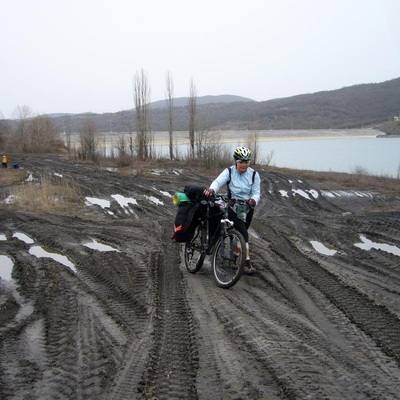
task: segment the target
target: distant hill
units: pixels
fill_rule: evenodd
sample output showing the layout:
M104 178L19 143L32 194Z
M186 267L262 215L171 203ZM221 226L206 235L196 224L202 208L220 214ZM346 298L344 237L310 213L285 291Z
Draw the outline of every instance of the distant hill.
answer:
M283 98L260 102L238 96L229 95L215 96L205 96L197 98L199 121L202 127L221 130L236 129L264 130L273 129L337 129L373 126L392 120L395 115L399 115L400 109L400 78L379 83L361 84L330 91L326 91ZM62 132L68 125L73 132L77 132L82 121L90 115L100 132L126 132L129 123L131 131L135 131L135 111L133 109L115 113L93 114L78 114L62 116L52 116L55 123ZM152 126L154 131L167 131L168 121L166 105L165 100L161 100L151 103L152 117ZM174 130L183 131L188 129L187 124L188 114L186 97L174 99Z
M255 100L239 96L231 95L217 95L215 96L209 95L207 96L200 96L196 98L197 105L214 104L223 103L248 102L255 102ZM188 97L180 97L178 98L174 98L174 107L183 107L187 106L188 101ZM153 109L163 108L167 108L167 103L165 99L149 103Z

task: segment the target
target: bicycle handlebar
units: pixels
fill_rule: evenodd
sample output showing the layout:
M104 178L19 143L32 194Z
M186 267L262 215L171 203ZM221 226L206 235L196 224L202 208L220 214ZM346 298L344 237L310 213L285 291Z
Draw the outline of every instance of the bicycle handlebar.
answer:
M200 204L205 206L207 205L211 207L217 206L221 208L224 208L229 201L229 199L224 197L221 195L214 195L216 196L211 196L206 199L204 199L200 201Z

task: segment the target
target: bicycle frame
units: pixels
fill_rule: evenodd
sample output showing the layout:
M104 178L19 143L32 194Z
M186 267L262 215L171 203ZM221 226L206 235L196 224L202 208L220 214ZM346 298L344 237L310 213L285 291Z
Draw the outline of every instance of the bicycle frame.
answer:
M243 237L239 232L234 229L234 222L228 218L229 200L219 196L217 198L202 200L200 206L207 207L206 212L199 220L199 224L196 229L193 239L185 244L184 252L186 268L191 273L196 273L201 269L206 255L212 255L212 268L217 285L224 288L228 288L234 285L239 279L243 271L245 260L245 249L246 245ZM215 232L211 232L212 238L210 235L210 219L222 216L216 228ZM210 209L215 206L219 208L218 212L211 215ZM235 248L239 249L239 253L235 254Z
M219 236L226 235L228 229L233 228L234 223L228 217L228 205L222 197L218 197L217 200L202 200L201 205L207 207L206 216L201 221L197 229L201 234L205 233L205 237L202 238L202 243L204 246L204 250L207 255L211 255L213 247L218 237ZM215 232L221 231L218 235L214 234L213 238L210 238L209 226L209 222L211 218L215 218L219 215L223 216ZM221 210L218 214L211 215L210 211L210 207L213 207L216 206Z

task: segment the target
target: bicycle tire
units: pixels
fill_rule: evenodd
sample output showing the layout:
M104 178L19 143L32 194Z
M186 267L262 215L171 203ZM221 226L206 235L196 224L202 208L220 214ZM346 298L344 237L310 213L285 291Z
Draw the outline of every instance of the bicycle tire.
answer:
M187 271L193 274L197 273L202 267L204 262L205 256L205 251L204 247L205 239L204 240L205 228L198 227L193 238L190 242L185 242L184 249L184 258Z
M246 259L246 244L242 234L234 229L230 229L225 236L221 236L216 243L212 258L212 268L215 281L218 286L222 288L229 288L235 285L239 280L243 273Z

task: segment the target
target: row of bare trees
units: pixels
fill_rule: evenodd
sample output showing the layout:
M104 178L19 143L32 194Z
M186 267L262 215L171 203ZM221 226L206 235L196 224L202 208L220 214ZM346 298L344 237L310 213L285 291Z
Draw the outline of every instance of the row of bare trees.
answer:
M99 155L101 146L101 136L94 121L89 116L80 123L78 140L72 140L71 124L68 115L65 119L64 128L64 140L54 126L50 117L42 115L32 117L31 111L28 106L23 106L16 109L17 121L13 130L6 126L0 114L0 144L4 148L6 142L10 151L21 152L42 153L56 151L64 142L69 155L79 159L96 161ZM115 145L119 157L124 164L129 164L135 159L142 161L153 159L155 155L154 144L154 132L152 128L152 118L150 106L151 98L151 91L146 72L142 69L134 74L133 81L133 96L135 108L135 132L133 128L133 121L126 117L124 122L129 136L121 135ZM212 166L214 161L226 157L225 151L222 147L220 137L215 134L211 134L207 123L204 118L199 118L197 104L197 89L192 78L189 85L189 93L187 105L188 114L189 158L204 160L206 166ZM172 74L168 71L165 77L166 86L165 91L167 107L169 139L169 156L171 160L179 158L178 149L174 139L174 85ZM258 137L247 137L247 144L252 150L256 162L258 152L257 143ZM104 143L104 149L108 145Z
M15 111L16 119L16 123L12 126L5 120L0 117L0 145L7 151L15 153L50 153L58 150L63 146L63 142L58 131L54 125L52 119L45 115L40 115L33 117L29 106L18 106Z
M142 69L134 75L133 87L136 116L136 129L137 155L140 160L145 160L152 157L154 142L154 136L151 129L151 111L149 107L150 101L150 89L148 80L145 71ZM200 123L197 105L197 90L193 79L190 79L189 92L187 107L188 113L189 155L192 158L204 159L212 161L218 146L218 139L209 134L209 129L204 122ZM174 84L172 74L168 71L166 74L166 91L165 89L167 108L169 140L169 158L174 160L178 156L173 134L174 130L173 125L174 116L173 112L174 108Z

